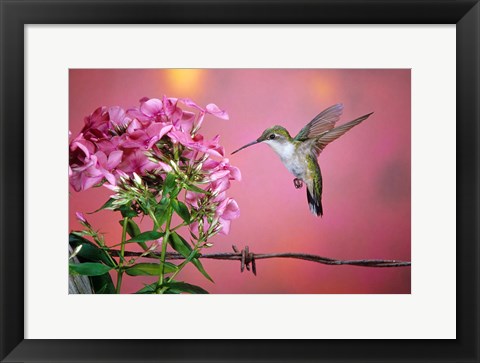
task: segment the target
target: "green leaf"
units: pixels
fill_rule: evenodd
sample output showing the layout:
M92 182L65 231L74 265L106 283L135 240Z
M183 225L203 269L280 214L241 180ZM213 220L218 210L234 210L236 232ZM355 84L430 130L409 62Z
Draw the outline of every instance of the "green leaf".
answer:
M168 173L166 177L164 182L163 189L163 195L165 195L171 191L173 190L177 183L176 180L176 175L172 173Z
M172 293L179 293L184 292L192 294L208 294L208 292L202 288L198 286L190 284L183 282L179 282L174 281L164 284L170 288L166 291Z
M91 283L95 293L98 294L114 294L116 293L114 285L111 277L109 273L107 273L102 275L96 276L90 276Z
M204 194L208 194L208 192L192 184L185 184L185 189L195 192Z
M104 209L108 209L112 210L114 209L113 204L113 202L116 200L113 198L109 198L105 204L104 204L98 209L92 212L86 213L88 214L92 214Z
M196 236L191 230L190 233L191 237L195 240L198 240L199 239L198 236Z
M131 218L135 217L139 214L134 210L132 209L130 205L123 205L117 210L119 210L124 218L128 217Z
M143 232L131 239L126 241L125 243L138 242L145 242L155 240L160 238L164 236L164 233L163 233L156 231L149 231L147 232Z
M87 260L93 262L102 262L107 265L113 267L115 266L110 258L108 257L107 252L99 248L95 245L86 239L82 237L72 233L69 236L69 243L71 247L75 250L78 246L82 246L77 255L80 259Z
M138 226L132 219L128 219L127 226L127 233L133 238L141 234L140 228ZM122 223L121 223L122 225L124 224Z
M145 285L142 289L138 290L135 294L154 294L156 293L157 285L158 285L157 282L154 282L154 283L147 285Z
M167 290L162 293L165 294L180 294L180 292L175 290L169 289L167 289Z
M128 275L133 276L159 276L161 272L161 265L158 263L139 263L126 269L125 271ZM178 267L171 263L165 261L164 273L172 273L177 271Z
M188 258L193 250L189 243L179 235L174 231L168 241L173 249L179 253L186 258ZM198 258L194 257L190 261L206 278L212 282L214 282L213 280L206 271Z
M84 263L78 263L80 264L70 263L69 265L69 269L71 273L89 276L97 276L102 275L106 273L113 268L100 263L90 262L86 262Z
M133 238L141 234L140 228L138 226L132 219L128 219L127 222L127 232L129 236ZM144 250L148 250L148 246L144 243L146 242L137 242L142 248ZM124 220L119 220L119 224L123 227Z
M172 248L186 258L191 254L192 248L188 242L175 232L172 232L168 241Z
M173 212L172 213L172 208L169 206L168 208L155 214L159 227L161 227L164 225L168 218Z
M159 203L158 202L157 208L164 208L168 207L168 206L170 202L170 198L167 196L163 196Z
M157 205L154 212L156 218L159 225L160 227L164 224L167 219L168 215L172 213L170 209L170 199L166 196L165 195Z
M199 294L208 294L208 292L201 287L183 282L172 281L163 285L169 288L163 294L178 294L182 293ZM136 292L136 294L155 294L159 287L156 281L153 283L145 286Z
M191 262L202 274L205 277L210 281L213 283L214 283L214 281L208 273L207 273L199 259L195 258L193 258Z
M188 224L190 224L191 218L191 216L188 207L182 202L175 199L172 199L172 204L173 208L178 215Z

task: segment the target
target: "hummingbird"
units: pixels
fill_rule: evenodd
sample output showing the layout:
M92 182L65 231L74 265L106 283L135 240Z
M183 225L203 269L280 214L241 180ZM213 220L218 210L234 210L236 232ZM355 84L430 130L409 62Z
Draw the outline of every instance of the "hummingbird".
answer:
M311 213L317 216L323 216L322 198L323 182L320 168L317 159L319 155L327 145L341 136L355 126L367 119L373 112L336 127L335 126L343 111L343 104L336 104L321 112L311 120L308 124L304 126L296 136L292 138L289 133L284 127L276 125L265 130L260 137L236 150L232 154L251 146L260 143L264 143L271 147L275 153L279 156L282 162L285 166L295 177L293 181L295 187L298 189L302 187L304 182L306 185L308 202Z

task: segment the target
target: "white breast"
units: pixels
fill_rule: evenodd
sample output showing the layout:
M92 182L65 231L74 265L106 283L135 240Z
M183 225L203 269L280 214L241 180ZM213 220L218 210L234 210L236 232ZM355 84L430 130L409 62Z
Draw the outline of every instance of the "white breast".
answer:
M271 140L265 140L264 142L270 146L280 157L282 160L287 159L291 159L294 153L295 149L293 144L288 142L278 142Z
M280 158L282 162L289 171L298 178L304 178L305 160L298 160L298 155L295 154L295 148L292 143L284 142L277 142L270 140L263 141L270 146L276 153Z

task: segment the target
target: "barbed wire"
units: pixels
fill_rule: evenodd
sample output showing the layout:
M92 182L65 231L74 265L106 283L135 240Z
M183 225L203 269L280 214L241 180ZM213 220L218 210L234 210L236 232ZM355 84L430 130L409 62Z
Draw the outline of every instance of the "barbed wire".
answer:
M290 258L310 261L328 265L346 265L368 267L406 267L411 266L411 262L407 261L374 259L350 260L343 260L325 257L311 254L287 252L283 253L256 253L250 252L248 245L241 251L233 244L233 253L221 253L201 254L197 257L203 259L227 260L240 261L241 264L240 269L242 273L245 269L252 271L255 276L257 273L256 264L256 260L275 258ZM125 257L132 257L159 258L160 254L153 252L148 253L125 251L124 254ZM167 260L172 260L185 259L184 256L178 253L167 252L166 257ZM110 250L111 255L119 256L120 250Z

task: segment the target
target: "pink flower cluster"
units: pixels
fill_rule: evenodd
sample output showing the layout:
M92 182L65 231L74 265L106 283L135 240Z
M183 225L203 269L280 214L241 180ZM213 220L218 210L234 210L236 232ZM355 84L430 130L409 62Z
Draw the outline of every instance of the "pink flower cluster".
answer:
M198 131L206 115L210 114L222 119L228 119L228 114L214 104L210 104L203 108L190 100L163 97L163 99L141 98L139 106L126 111L120 107L99 107L89 116L85 118L85 124L78 136L70 142L69 176L71 185L75 191L83 191L105 181L110 188L118 183L120 177L131 176L135 173L141 176L154 170L173 171L168 162L154 161L146 154L161 156L162 152L156 144L161 140L169 140L174 144L184 145L182 156L193 162L202 157L204 161L200 168L205 176L206 189L212 192L216 208L215 217L222 226L221 233L228 233L230 220L239 216L238 206L234 200L226 197L225 191L230 187L230 180L240 180L241 176L239 169L230 165L228 159L224 159L224 148L220 146L218 135L211 140L206 140ZM186 199L192 207L197 207L198 194L189 192ZM179 103L194 110L194 112L186 111L179 107ZM222 158L220 162L210 157Z
M209 181L206 190L211 191L212 199L208 201L216 206L213 218L212 223L208 223L208 218L203 217L203 230L206 231L212 226L219 229L220 234L229 234L231 220L239 217L240 213L238 205L234 199L227 197L226 191L230 186L230 181L233 180L241 181L241 174L239 169L229 164L229 160L225 158L220 162L210 159L203 163L203 169L206 174ZM203 199L205 194L188 191L186 194L186 200L191 206L198 208L201 203L202 197ZM199 224L197 220L190 226L194 233L198 233Z
M122 172L130 176L135 172L140 175L144 175L146 171L156 169L171 170L170 166L160 162L156 163L147 158L145 151L150 150L157 151L155 145L163 136L167 135L175 142L179 142L187 147L222 157L224 152L218 144L218 136L211 141L204 141L201 135L191 136L193 128L198 129L203 121L205 114L209 113L224 119L228 119L228 114L212 104L203 109L190 100L169 98L164 97L163 100L143 98L140 102L140 106L126 111L117 106L111 107L99 107L89 116L85 118L85 125L78 136L70 142L70 182L75 191L80 191L88 189L105 179L114 186ZM179 102L195 108L200 112L197 114L186 111L177 106Z

